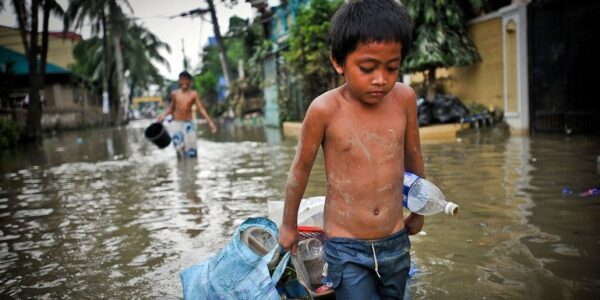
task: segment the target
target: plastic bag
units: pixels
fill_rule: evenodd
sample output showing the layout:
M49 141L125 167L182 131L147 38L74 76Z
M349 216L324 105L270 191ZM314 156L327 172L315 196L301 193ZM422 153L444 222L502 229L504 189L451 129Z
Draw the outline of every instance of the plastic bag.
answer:
M180 273L183 289L184 299L271 299L276 300L281 299L275 286L281 277L290 258L290 252L286 253L279 262L274 272L271 276L267 265L276 253L281 250L277 244L268 254L261 256L248 247L241 239L241 233L252 227L259 227L270 233L276 238L278 234L278 229L275 223L265 218L249 218L239 226L228 245L215 256L210 258L206 262L192 266Z
M432 102L433 107L432 112L432 116L434 121L438 123L446 123L459 122L463 118L467 116L469 112L466 106L461 102L459 98L455 96L438 94Z
M432 104L425 100L422 96L417 99L417 102L418 122L419 126L423 126L428 125L432 123Z

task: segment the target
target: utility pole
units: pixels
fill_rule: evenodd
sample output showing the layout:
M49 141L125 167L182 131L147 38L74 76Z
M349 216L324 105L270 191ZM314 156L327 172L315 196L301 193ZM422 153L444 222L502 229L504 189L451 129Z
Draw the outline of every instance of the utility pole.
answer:
M184 40L182 37L181 42L181 49L183 57L183 62L184 70L186 70L186 72L189 68L189 64L188 59L185 53Z
M223 39L220 33L220 30L213 0L206 0L208 4L208 9L203 9L199 8L170 17L181 17L197 15L201 15L208 12L210 15L213 26L213 31L215 38L217 42L217 49L219 53L219 57L225 80L227 85L229 86L231 82L230 67L226 57L226 48L224 44Z
M227 85L230 86L231 80L229 63L228 63L226 55L226 49L221 35L214 5L213 0L207 0L209 12L212 20L214 34L217 42L217 47L219 52L219 56L223 71L223 74Z

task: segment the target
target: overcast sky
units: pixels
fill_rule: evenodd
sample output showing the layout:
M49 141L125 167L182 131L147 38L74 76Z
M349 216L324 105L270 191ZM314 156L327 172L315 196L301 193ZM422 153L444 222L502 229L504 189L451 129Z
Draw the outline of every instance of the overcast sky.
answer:
M179 17L171 19L168 17L200 7L205 8L207 3L203 0L173 0L169 1L159 0L128 0L133 9L133 15L146 27L163 41L171 46L171 53L164 52L163 56L168 60L171 67L170 72L165 66L157 65L162 74L169 79L176 79L178 73L182 71L183 67L182 40L183 40L185 54L189 59L192 67L196 67L200 62L199 53L203 46L207 43L208 37L213 35L212 26L209 16L205 16L205 21L198 17ZM238 0L239 4L230 9L219 0L214 0L216 7L221 33L227 32L229 24L229 18L234 15L244 18L252 18L257 12L244 0ZM0 12L0 25L17 27L17 21L12 9L11 0L6 0L4 11ZM54 19L50 24L50 29L58 31L63 29L61 19ZM56 0L65 10L68 6L68 0ZM89 26L80 33L85 37L89 37ZM280 0L269 0L269 5L277 5ZM126 10L128 14L132 13Z

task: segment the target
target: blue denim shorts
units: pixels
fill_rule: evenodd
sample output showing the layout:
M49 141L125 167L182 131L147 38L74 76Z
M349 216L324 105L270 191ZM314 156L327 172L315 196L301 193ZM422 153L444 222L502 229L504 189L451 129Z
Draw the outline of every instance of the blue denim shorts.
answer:
M326 238L324 245L324 257L328 265L326 284L330 284L334 288L337 299L404 299L410 264L410 250L411 246L407 229L405 228L400 231L386 238L374 240L362 240L347 238Z

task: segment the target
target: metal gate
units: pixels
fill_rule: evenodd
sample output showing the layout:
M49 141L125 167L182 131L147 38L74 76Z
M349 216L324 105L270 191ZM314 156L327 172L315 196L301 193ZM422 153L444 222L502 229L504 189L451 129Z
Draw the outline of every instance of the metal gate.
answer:
M600 72L600 38L597 33L600 26L600 2L593 0L539 0L530 4L528 11L530 62L530 113L531 127L534 132L600 133Z

